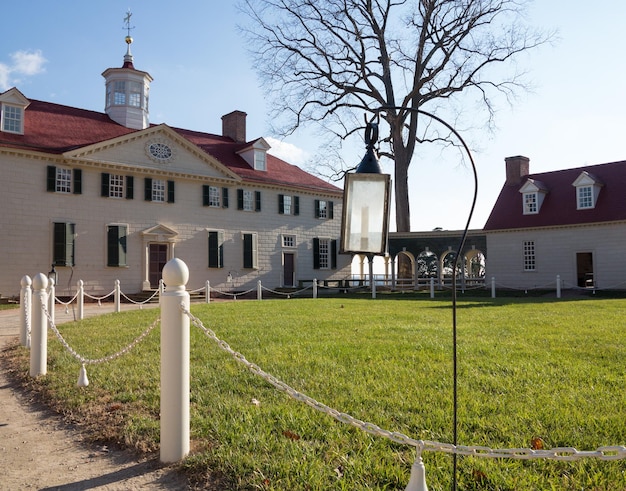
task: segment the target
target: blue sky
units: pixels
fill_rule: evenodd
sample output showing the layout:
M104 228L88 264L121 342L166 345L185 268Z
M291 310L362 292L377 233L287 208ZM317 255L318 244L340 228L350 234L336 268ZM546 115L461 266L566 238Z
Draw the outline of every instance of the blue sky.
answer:
M236 109L248 112L248 138L268 137L278 155L293 163L306 167L306 158L317 153L321 138L309 131L300 131L279 144L268 131L266 101L236 25L241 21L232 1L163 1L111 0L69 1L32 0L3 4L3 41L0 53L0 91L15 86L27 97L98 111L104 110L104 81L101 74L108 67L120 67L126 50L123 18L130 7L135 67L152 74L150 122L220 134L222 115ZM527 21L536 26L560 31L556 46L544 46L521 60L534 86L533 93L522 93L513 107L499 105L496 133L476 132L463 136L471 142L478 169L479 191L477 206L470 226L482 228L504 181L504 157L516 155L529 156L531 173L541 172L626 159L625 130L626 99L623 27L626 23L626 3L621 0L598 0L592 4L567 0L541 0L532 5ZM420 148L410 170L412 230L429 230L436 227L452 230L464 227L473 193L471 169L461 163L457 154ZM346 161L359 162L364 153L363 144L357 140L347 146Z

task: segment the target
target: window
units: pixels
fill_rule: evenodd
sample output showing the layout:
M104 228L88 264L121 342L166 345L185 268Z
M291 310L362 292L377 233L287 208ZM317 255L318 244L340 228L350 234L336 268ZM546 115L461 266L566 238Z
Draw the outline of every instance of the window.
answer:
M538 210L537 193L524 193L523 198L524 196L524 214L537 214Z
M127 266L127 241L128 229L126 225L109 225L107 228L107 266L112 267L123 267Z
M262 150L255 150L254 153L254 168L255 170L266 171L266 152Z
M104 197L120 198L133 199L134 189L134 180L133 176L127 176L115 174L103 173L101 175L101 196Z
M219 187L213 186L203 185L203 205L213 207L221 207L221 191Z
M129 105L135 107L141 107L141 98L143 90L143 85L138 82L130 82L129 93Z
M224 268L223 253L224 239L224 235L223 231L208 231L208 268Z
M243 233L243 267L250 269L258 269L258 237L257 233Z
M292 248L296 247L296 236L294 235L283 235L282 238L282 247L285 248Z
M161 202L175 203L175 181L166 181L158 179L146 178L144 188L144 198L146 201Z
M238 209L246 211L261 211L261 191L254 191L256 192L240 189L238 189L237 192Z
M594 195L592 186L578 186L577 189L577 209L585 209L594 208Z
M82 173L81 169L72 169L53 166L47 166L47 191L50 192L67 193L82 194Z
M336 269L337 265L337 241L326 238L313 238L313 251L314 269Z
M536 264L535 247L535 241L524 241L523 246L523 251L524 271L535 271Z
M72 223L56 222L53 225L53 255L52 264L55 266L74 266L75 246L75 224Z
M299 215L299 196L291 196L279 194L279 214L293 215L295 216Z
M126 105L126 90L124 81L114 81L114 86L113 105Z
M23 109L20 107L8 105L4 104L2 110L2 127L3 131L15 133L23 133Z
M333 219L333 202L324 200L315 200L315 218L324 219Z

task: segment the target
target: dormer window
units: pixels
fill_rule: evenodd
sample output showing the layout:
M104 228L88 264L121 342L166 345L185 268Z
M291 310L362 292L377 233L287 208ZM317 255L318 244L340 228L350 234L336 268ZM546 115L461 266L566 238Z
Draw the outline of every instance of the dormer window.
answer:
M543 183L529 178L519 191L522 195L523 203L523 214L525 215L538 214L541 208L544 198L547 193L547 189Z
M0 130L4 132L22 134L24 133L24 116L25 110L28 106L29 102L18 89L12 88L0 95Z
M259 138L251 144L237 153L247 162L249 166L258 171L267 171L267 152L271 147L263 138Z
M257 170L261 171L265 171L267 170L266 159L266 151L264 150L255 150L254 155L254 169Z
M576 189L576 205L578 210L594 209L600 192L600 190L603 185L596 177L585 171L584 170L572 184Z

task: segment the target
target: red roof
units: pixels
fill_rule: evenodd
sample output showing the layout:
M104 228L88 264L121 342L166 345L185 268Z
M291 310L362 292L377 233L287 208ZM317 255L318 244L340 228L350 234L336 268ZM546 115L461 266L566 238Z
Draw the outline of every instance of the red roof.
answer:
M141 130L127 128L113 121L106 114L32 99L25 112L24 135L0 132L0 147L18 148L54 154L61 154L67 151L133 133ZM251 168L237 152L249 146L252 143L237 143L227 137L177 128L171 129L212 156L246 181L287 186L336 193L341 189L274 156L267 154L267 171L257 171Z
M504 185L483 230L499 230L585 224L626 220L626 161L616 162L529 175L524 177L519 185ZM577 210L576 188L572 185L584 170L602 184L595 207L591 209ZM519 191L529 179L539 182L547 192L538 214L523 214L523 197Z

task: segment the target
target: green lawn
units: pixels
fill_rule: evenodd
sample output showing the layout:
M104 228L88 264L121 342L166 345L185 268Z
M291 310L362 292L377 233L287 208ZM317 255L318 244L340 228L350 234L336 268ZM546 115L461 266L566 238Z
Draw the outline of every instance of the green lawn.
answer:
M626 299L573 300L464 298L458 301L458 444L507 448L528 447L540 438L545 448L566 446L589 451L605 445L626 445L626 315ZM243 301L192 305L192 313L234 349L288 385L337 410L416 439L452 442L452 302L410 296L380 295L378 300L342 298ZM209 472L220 479L220 489L310 490L404 490L415 455L414 448L363 433L289 397L243 367L200 330L191 325L191 413L192 453L184 465L200 479ZM158 327L129 354L106 364L88 366L89 388L76 388L79 365L51 336L48 374L37 383L61 402L64 409L96 427L101 435L147 451L159 448L159 331ZM458 489L521 490L626 490L626 462L589 459L567 462L458 457ZM59 326L70 345L87 358L98 358L117 351L137 337L159 315L156 309L104 316ZM450 489L453 457L440 453L423 453L429 490Z

